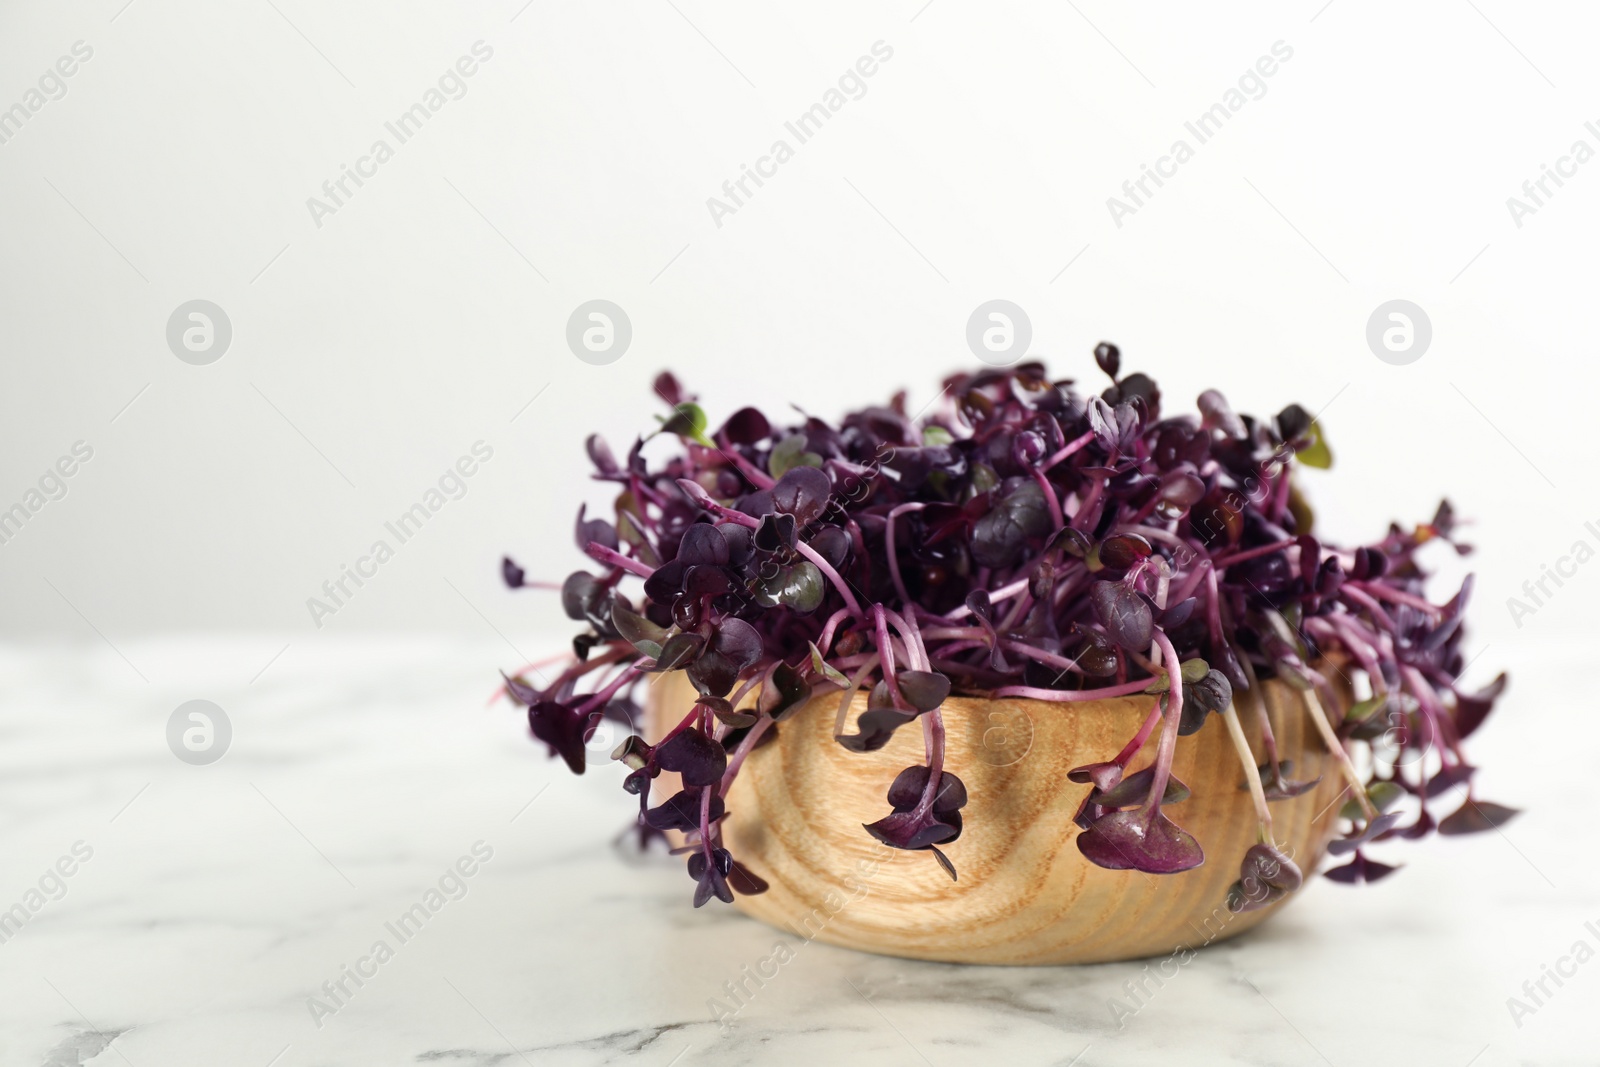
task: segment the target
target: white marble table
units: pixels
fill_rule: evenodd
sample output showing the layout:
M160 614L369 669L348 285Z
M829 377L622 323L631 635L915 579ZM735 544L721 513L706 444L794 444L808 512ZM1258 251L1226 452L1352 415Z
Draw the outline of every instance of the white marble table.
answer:
M751 997L729 1029L714 1024L707 1001L771 951L775 933L723 907L690 908L692 885L675 859L630 857L607 844L630 811L612 767L575 779L530 742L514 709L484 706L498 667L515 665L507 646L406 640L299 638L263 671L288 637L39 648L0 649L0 910L21 903L29 919L0 946L0 1063L8 1065L358 1065L841 1064L1422 1065L1596 1064L1600 960L1584 962L1519 1028L1506 1002L1583 940L1600 949L1600 885L1592 756L1600 744L1600 721L1572 666L1594 661L1586 644L1493 648L1488 658L1516 667L1513 692L1477 741L1489 797L1530 809L1503 833L1392 849L1408 867L1384 885L1353 890L1317 879L1294 906L1252 935L1205 950L1119 1028L1110 1005L1144 964L1014 970L903 962L811 943ZM164 731L173 708L194 697L216 701L232 721L231 747L218 763L190 767L169 752ZM390 928L417 903L428 918ZM336 1002L322 986L344 980Z

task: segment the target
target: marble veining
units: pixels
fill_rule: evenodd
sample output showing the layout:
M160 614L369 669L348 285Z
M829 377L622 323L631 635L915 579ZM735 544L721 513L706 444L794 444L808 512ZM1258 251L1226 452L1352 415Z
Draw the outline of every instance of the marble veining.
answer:
M1579 782L1547 781L1544 740L1559 733L1574 750L1595 751L1600 725L1580 707L1570 665L1588 656L1583 647L1497 648L1496 659L1516 666L1515 689L1478 739L1489 794L1530 810L1502 833L1391 850L1408 868L1380 886L1355 891L1318 879L1274 921L1161 972L1161 960L1058 968L969 967L870 956L797 938L718 907L690 908L692 884L675 859L616 846L630 803L610 766L574 778L543 756L513 708L484 705L511 653L500 643L301 639L252 682L285 638L162 640L121 646L147 683L104 646L0 648L0 802L7 842L0 868L0 911L22 900L78 841L93 852L0 943L0 1064L33 1067L436 1064L458 1067L745 1064L1076 1065L1590 1065L1600 966L1581 968L1517 1025L1506 1004L1600 919L1600 860L1572 842L1592 840L1591 805ZM164 724L177 705L200 696L224 708L234 729L229 752L208 767L181 763L168 748ZM433 890L442 903L402 941L390 925ZM440 880L475 848L493 853L468 876Z

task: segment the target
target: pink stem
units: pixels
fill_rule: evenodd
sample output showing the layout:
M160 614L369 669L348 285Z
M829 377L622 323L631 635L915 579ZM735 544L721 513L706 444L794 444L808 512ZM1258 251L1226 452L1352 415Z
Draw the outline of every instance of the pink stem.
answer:
M1042 471L1047 471L1088 445L1095 437L1095 433L1091 430L1070 442L1064 447L1046 459L1038 468Z
M603 704L620 689L639 678L640 674L637 669L637 661L629 664L608 684L585 700L576 710L580 713L585 713Z
M880 605L874 605L873 618L877 639L878 650L882 657L882 674L896 707L903 708L908 706L899 689L894 667L894 647L889 635L885 609Z
M1034 479L1040 487L1050 513L1054 530L1060 530L1065 526L1065 522L1057 495L1054 488L1046 476L1043 470L1036 468L1032 471Z
M1182 674L1179 659L1168 637L1158 629L1154 636L1155 643L1160 648L1169 679L1166 720L1160 740L1150 792L1142 810L1149 812L1158 811L1170 775L1171 765L1176 743L1178 727L1182 716Z
M719 792L725 797L743 763L768 728L773 725L773 720L763 715L740 742L731 758L719 785Z
M1443 609L1430 603L1426 600L1409 593L1382 585L1376 585L1357 580L1346 580L1340 588L1353 587L1372 596L1410 607L1436 617L1443 614Z
M819 554L803 541L797 541L795 546L798 552L816 566L830 581L841 595L849 611L857 618L865 618L861 608L847 584L834 568Z
M724 448L719 448L718 452L733 463L745 477L760 490L770 489L776 484L775 480L754 466L732 446Z
M639 576L647 578L654 574L654 569L643 563L623 555L612 549L597 542L591 541L585 547L586 553L598 562L622 569Z
M887 515L885 529L885 545L891 577L896 591L900 597L903 604L911 604L912 600L904 583L899 564L895 536L895 520L900 514L922 510L926 505L922 503L906 503L891 509Z
M1007 686L994 690L993 697L1018 697L1057 702L1082 702L1131 695L1141 692L1150 686L1151 680L1146 678L1128 682L1118 685L1088 690L1065 691L1041 689L1027 686Z
M1161 719L1161 704L1158 696L1139 730L1111 762L1125 768L1129 762L1146 743L1155 726Z
M1297 544L1297 539L1293 538L1237 552L1233 554L1216 558L1213 562L1216 567L1221 569L1234 564L1257 558L1290 548Z
M1014 596L1027 589L1030 583L1028 578L1022 578L1007 584L989 594L992 604ZM971 613L967 606L963 605L946 613L943 618L955 620Z
M1371 613L1382 628L1391 632L1396 628L1393 620L1382 607L1371 597L1358 588L1353 587L1351 583L1347 582L1340 586L1339 594Z
M828 651L838 624L849 614L848 609L841 609L828 618L821 634L816 642L819 652L825 655Z

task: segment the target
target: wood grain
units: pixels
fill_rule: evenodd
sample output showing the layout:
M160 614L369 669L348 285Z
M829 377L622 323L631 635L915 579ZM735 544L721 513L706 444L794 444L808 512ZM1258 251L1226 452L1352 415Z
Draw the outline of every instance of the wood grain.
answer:
M890 849L869 837L861 825L889 814L885 791L900 769L924 762L921 730L905 728L877 753L850 753L831 739L839 695L815 699L780 725L777 740L751 753L731 790L723 839L734 855L771 884L769 892L736 900L743 912L796 936L888 955L955 962L1002 964L1090 963L1166 954L1242 934L1287 902L1238 916L1226 911L1225 896L1257 824L1239 764L1221 717L1213 714L1197 734L1179 740L1173 770L1194 795L1164 810L1202 843L1207 861L1195 870L1164 876L1102 869L1088 862L1076 848L1074 814L1091 787L1067 781L1068 768L1111 758L1135 732L1151 706L1149 696L1074 704L951 697L944 703L948 767L964 781L969 797L961 839L943 849L959 871L954 883L929 853ZM1333 832L1344 782L1297 696L1274 681L1265 688L1281 755L1293 761L1295 778L1323 777L1319 785L1297 799L1271 802L1275 838L1307 873L1314 871ZM659 677L650 694L650 738L659 737L691 707L695 694L680 672ZM1263 759L1257 715L1241 704L1240 717L1259 763ZM1159 729L1129 766L1136 770L1152 762ZM658 798L677 790L675 774L657 781ZM865 708L866 694L855 694L850 720Z

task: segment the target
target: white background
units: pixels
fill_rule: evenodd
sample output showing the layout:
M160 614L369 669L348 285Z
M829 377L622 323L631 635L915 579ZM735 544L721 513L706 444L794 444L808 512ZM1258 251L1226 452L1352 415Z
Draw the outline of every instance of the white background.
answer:
M556 581L580 564L568 520L587 490L582 438L601 430L620 451L663 410L648 383L669 366L702 395L714 423L745 402L781 416L791 402L829 418L907 387L916 408L950 370L978 365L964 344L965 320L980 301L1005 297L1030 312L1034 354L1099 388L1088 350L1106 338L1164 386L1169 412L1215 385L1241 410L1270 414L1291 400L1321 411L1339 462L1307 480L1328 534L1349 544L1428 516L1442 493L1479 524L1479 634L1511 629L1505 599L1580 536L1591 507L1594 247L1600 163L1590 164L1518 229L1505 201L1566 151L1600 109L1586 44L1597 26L1578 5L1229 5L1229 11L958 4L739 10L708 4L276 4L137 0L131 5L7 5L0 19L0 106L10 106L79 39L95 54L0 152L4 204L0 504L15 503L80 438L96 455L0 554L6 633L110 639L223 627L318 636L305 603L480 438L496 458L320 632L402 628L483 632L449 580L504 629L560 621L553 603L503 593L495 575L503 551ZM305 202L354 161L478 39L495 51L453 99L320 229ZM716 226L706 204L881 39L894 58L742 208ZM1105 201L1156 159L1280 39L1294 57L1120 230ZM1368 314L1393 297L1415 300L1433 320L1433 346L1409 367L1380 363L1363 340ZM568 314L594 297L618 302L633 321L632 347L609 367L580 363L563 343ZM210 367L180 363L164 342L171 311L195 298L216 301L233 321L232 348ZM1523 628L1585 629L1597 578L1587 573Z
M548 580L584 564L570 534L577 503L606 501L588 481L582 439L600 430L620 453L664 411L649 382L669 367L700 395L714 424L748 402L779 418L791 403L828 419L906 388L915 410L952 370L977 368L964 334L975 306L998 297L1025 307L1051 373L1102 385L1088 353L1103 338L1162 384L1169 414L1216 386L1241 410L1269 415L1293 400L1321 414L1337 463L1304 479L1326 537L1350 545L1430 516L1441 495L1476 524L1470 682L1510 668L1514 689L1475 743L1489 798L1531 808L1508 838L1412 850L1417 870L1362 901L1298 919L1302 939L1378 907L1406 931L1448 894L1461 914L1424 927L1406 954L1442 981L1472 945L1476 994L1452 1010L1495 1015L1461 1046L1496 1045L1483 1064L1575 1054L1584 992L1517 1032L1499 1007L1596 914L1592 865L1572 844L1593 832L1581 761L1543 793L1567 718L1594 711L1583 687L1600 565L1588 563L1518 626L1506 603L1582 538L1596 548L1593 302L1600 159L1586 165L1518 227L1506 202L1581 139L1600 151L1600 79L1591 56L1600 16L1582 4L1514 5L1503 0L1192 5L899 3L738 6L686 0L609 3L101 0L0 6L0 110L17 103L78 40L94 54L0 151L0 511L81 439L95 455L0 551L0 627L14 671L13 716L70 705L82 730L116 704L145 761L179 777L160 734L172 706L197 694L224 701L261 763L221 763L229 776L272 770L275 721L317 685L330 708L367 692L361 677L336 673L345 641L479 656L485 693L510 650L559 651L571 631L553 597L500 585L502 552ZM480 439L495 457L320 630L307 604ZM894 55L792 160L719 228L706 205L881 40ZM320 228L306 202L358 157L480 39L494 56ZM1415 301L1432 319L1432 347L1406 367L1379 361L1364 338L1372 310L1396 297ZM565 345L568 315L596 297L626 309L634 341L617 363L591 367ZM192 367L167 348L168 316L194 298L225 308L234 338L219 362ZM1208 144L1184 131L1281 40L1294 54ZM1105 203L1182 136L1195 158L1119 228ZM110 783L84 772L75 793L111 810L152 777L136 767ZM23 886L71 830L39 827L8 885ZM453 857L469 805L460 800L422 869ZM288 1004L334 961L320 946L295 962ZM347 770L407 789L350 739ZM494 727L545 780L557 778L501 715ZM266 778L265 788L303 819L315 795ZM1302 1023L1333 995L1302 974ZM1533 934L1489 918L1509 908L1548 920ZM1401 987L1383 995L1399 1032L1414 1010ZM1312 1032L1322 1048L1347 1029L1326 1010ZM13 767L73 756L55 743ZM34 641L85 646L36 659ZM82 699L60 696L92 662ZM1461 889L1486 865L1495 888ZM375 810L355 841L393 821ZM108 893L132 876L107 862Z

